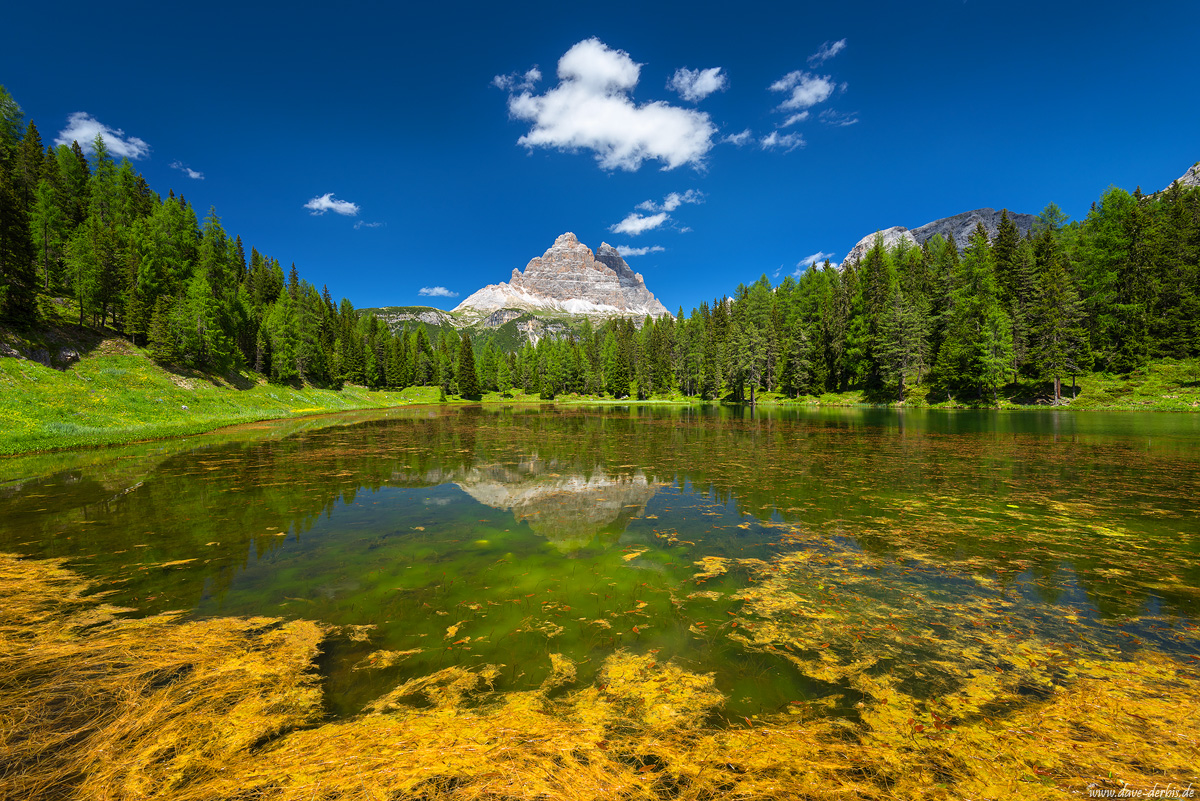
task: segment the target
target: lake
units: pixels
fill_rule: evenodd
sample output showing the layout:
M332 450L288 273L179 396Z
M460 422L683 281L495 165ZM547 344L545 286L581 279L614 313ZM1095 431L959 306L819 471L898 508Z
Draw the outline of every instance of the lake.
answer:
M864 696L863 677L884 676L918 699L950 693L984 672L1012 676L1017 692L1040 698L1078 658L1151 651L1190 661L1200 654L1200 418L1194 415L1045 412L947 412L871 409L745 409L636 406L625 407L416 408L242 426L196 439L0 460L0 551L61 559L139 615L181 609L196 617L263 615L316 620L334 626L319 661L328 710L349 717L399 682L452 666L500 665L496 690L527 690L546 680L554 653L576 662L581 683L592 681L605 658L622 649L714 677L726 701L717 716L729 724L790 713L800 704L851 717Z

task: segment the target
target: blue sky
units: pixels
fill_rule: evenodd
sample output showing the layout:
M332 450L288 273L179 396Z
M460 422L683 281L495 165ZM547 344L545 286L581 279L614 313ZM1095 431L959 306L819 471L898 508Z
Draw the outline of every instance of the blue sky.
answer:
M114 150L128 152L155 190L182 192L202 212L215 205L226 230L360 307L425 303L447 309L484 284L502 281L569 229L594 250L602 242L646 252L627 259L667 307L689 309L766 274L779 281L816 253L838 260L862 235L893 225L913 226L985 205L1036 214L1051 200L1078 219L1108 185L1161 189L1200 157L1200 50L1189 45L1200 25L1200 2L959 2L917 3L572 3L470 4L361 3L268 5L129 3L114 7L59 2L51 11L25 3L6 10L0 78L47 140L105 125ZM433 286L458 296L420 296Z

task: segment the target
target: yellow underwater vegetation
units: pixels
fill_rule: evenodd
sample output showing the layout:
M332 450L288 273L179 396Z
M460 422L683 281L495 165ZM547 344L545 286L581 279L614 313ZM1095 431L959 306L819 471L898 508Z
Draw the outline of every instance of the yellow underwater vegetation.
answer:
M193 621L174 614L135 619L88 593L86 583L58 563L0 556L0 799L245 799L531 799L1058 798L1087 796L1087 788L1184 788L1197 779L1200 680L1194 667L1148 651L1113 659L1056 656L1048 644L1023 643L976 660L934 695L910 695L911 675L882 667L886 650L905 650L897 632L857 655L843 637L830 660L800 652L795 659L816 673L824 662L851 698L839 704L797 703L794 712L736 727L716 723L724 700L711 677L626 650L609 655L593 684L578 687L574 662L553 653L550 676L537 691L502 692L499 665L454 666L401 684L351 719L324 721L315 657L330 629L305 621L227 618ZM780 598L766 591L746 603L768 614L746 615L748 648L787 650L806 630L791 619L818 620L825 594L786 611Z

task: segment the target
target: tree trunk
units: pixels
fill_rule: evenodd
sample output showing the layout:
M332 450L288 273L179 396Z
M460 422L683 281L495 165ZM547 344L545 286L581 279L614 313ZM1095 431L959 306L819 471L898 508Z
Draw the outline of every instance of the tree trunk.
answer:
M898 386L898 402L903 403L905 398L905 380L902 372L899 377Z
M1055 375L1053 379L1054 395L1054 405L1058 406L1061 402L1061 380L1059 376Z
M752 383L750 387L750 404L753 409L755 402L755 385Z

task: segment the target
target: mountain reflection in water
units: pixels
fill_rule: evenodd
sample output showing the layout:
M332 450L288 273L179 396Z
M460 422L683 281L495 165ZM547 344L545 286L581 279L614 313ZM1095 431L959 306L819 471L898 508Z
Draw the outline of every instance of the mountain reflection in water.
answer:
M581 679L619 648L681 659L692 670L715 673L731 713L786 707L789 698L842 695L858 670L907 672L918 686L1007 658L993 646L965 645L947 619L986 629L988 644L1015 637L1115 649L1135 643L1169 652L1195 653L1200 580L1200 464L1194 420L1183 416L894 413L883 410L758 411L682 408L486 409L456 407L358 414L311 423L262 424L196 439L6 461L0 493L0 551L65 558L120 603L144 613L184 608L198 615L275 615L319 620L339 627L326 643L322 666L333 710L351 712L397 681L455 664L503 664L502 689L537 686L553 652L577 661ZM405 653L383 671L362 668L372 652ZM943 674L923 676L935 659Z

